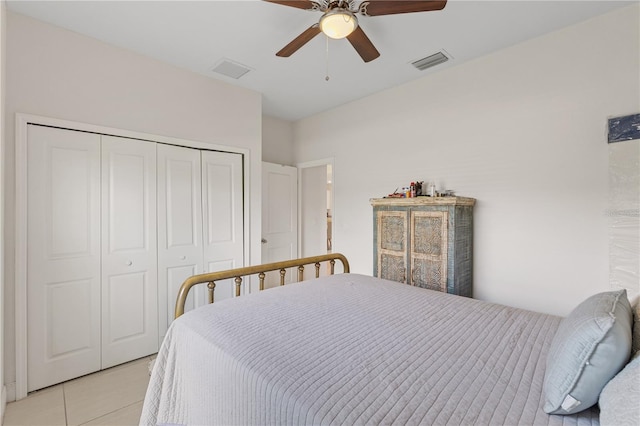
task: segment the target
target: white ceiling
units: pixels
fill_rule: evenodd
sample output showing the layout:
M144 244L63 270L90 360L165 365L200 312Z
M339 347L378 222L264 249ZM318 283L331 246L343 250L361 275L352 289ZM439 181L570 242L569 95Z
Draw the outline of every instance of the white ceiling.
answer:
M263 93L263 112L267 115L293 121L439 71L609 11L639 1L526 1L450 0L442 11L359 18L360 24L382 55L375 61L364 63L347 40L330 40L328 46L324 36L319 35L289 58L278 58L274 54L320 18L320 13L255 0L207 1L7 1L9 9L204 75ZM248 67L252 70L238 80L217 74L211 70L224 58ZM453 58L449 61L427 71L419 71L409 64L443 49ZM328 65L330 80L325 81Z

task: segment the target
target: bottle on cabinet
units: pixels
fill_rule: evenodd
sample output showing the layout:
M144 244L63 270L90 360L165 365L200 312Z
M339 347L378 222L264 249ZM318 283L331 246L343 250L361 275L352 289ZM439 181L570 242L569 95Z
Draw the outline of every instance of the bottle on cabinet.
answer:
M436 187L434 183L430 183L428 186L427 196L434 197L436 196Z

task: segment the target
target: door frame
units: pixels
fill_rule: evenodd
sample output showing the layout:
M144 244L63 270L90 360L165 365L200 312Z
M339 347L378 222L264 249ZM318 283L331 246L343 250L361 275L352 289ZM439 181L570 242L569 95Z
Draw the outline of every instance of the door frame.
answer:
M15 387L7 384L7 400L18 400L27 396L27 149L28 125L39 125L127 138L192 148L241 154L242 158L244 187L243 188L243 210L244 264L250 264L251 241L250 232L251 158L251 153L249 149L183 139L65 120L23 113L16 113L15 126L15 176L16 180L15 209L15 273L14 277L15 289L15 350L16 378Z
M336 174L334 157L329 157L327 158L299 163L295 166L298 170L298 257L301 257L302 243L302 192L303 183L302 170L308 168L331 165L332 169L332 188L331 195L332 217L332 247L334 247L335 238L336 220L335 190Z

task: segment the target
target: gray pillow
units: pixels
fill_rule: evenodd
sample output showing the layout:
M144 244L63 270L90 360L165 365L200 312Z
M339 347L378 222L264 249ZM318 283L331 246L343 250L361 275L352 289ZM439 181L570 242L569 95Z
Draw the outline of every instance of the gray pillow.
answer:
M596 403L603 388L623 367L628 362L631 346L631 329L632 317L630 305L625 290L597 294L588 298L574 309L561 323L552 341L547 358L543 390L545 399L544 412L551 414L571 414L587 409Z
M605 386L599 398L600 414L600 426L635 426L640 425L640 355L636 355L634 359Z

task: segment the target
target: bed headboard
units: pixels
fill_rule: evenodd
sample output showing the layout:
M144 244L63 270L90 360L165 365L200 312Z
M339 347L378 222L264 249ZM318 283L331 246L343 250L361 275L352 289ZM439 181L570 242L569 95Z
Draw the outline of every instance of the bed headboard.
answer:
M344 255L336 253L322 255L259 265L244 267L209 273L196 275L189 278L181 285L176 302L175 313L175 319L184 314L184 307L189 292L191 288L197 285L207 283L208 291L208 303L214 303L214 292L217 281L234 278L235 284L235 295L239 297L243 278L248 276L257 275L259 280L259 289L263 291L266 272L276 271L280 271L280 285L285 285L285 279L287 268L297 267L298 273L298 282L304 280L304 270L306 265L314 265L315 269L315 278L320 277L320 267L323 262L328 262L330 266L330 275L334 274L336 259L342 263L344 273L349 273L349 263Z

